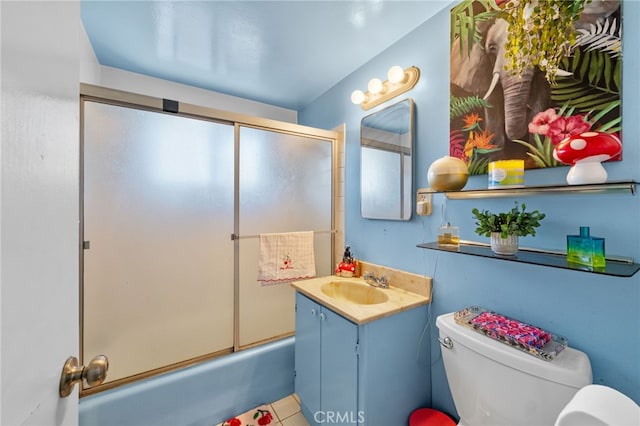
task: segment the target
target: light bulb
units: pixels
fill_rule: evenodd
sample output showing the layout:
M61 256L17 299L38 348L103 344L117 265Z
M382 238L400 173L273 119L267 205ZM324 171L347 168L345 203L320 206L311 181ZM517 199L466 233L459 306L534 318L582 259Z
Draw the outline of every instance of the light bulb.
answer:
M383 90L383 86L381 80L377 78L374 78L369 81L368 85L368 89L371 94L377 94L379 93Z
M351 95L351 99L352 103L357 104L358 104L362 103L365 99L365 94L360 90L354 90Z
M391 83L396 84L401 82L405 79L405 75L404 71L401 67L396 65L390 68L387 75L388 79Z

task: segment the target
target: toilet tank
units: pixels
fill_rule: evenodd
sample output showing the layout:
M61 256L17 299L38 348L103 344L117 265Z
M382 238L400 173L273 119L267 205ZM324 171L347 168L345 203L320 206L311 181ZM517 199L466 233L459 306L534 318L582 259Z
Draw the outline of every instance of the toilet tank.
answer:
M485 425L489 426L506 425L512 426L523 425L553 425L558 415L579 389L592 383L592 373L589 359L583 352L567 347L551 361L546 361L494 340L455 322L453 312L439 316L436 322L441 342L447 337L453 342L450 348L440 346L450 390L462 425L469 426Z

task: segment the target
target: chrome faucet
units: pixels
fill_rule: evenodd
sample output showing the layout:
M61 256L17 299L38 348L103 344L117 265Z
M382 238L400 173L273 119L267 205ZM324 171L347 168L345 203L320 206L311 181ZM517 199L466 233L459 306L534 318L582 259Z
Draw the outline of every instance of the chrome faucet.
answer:
M379 277L376 277L374 273L370 272L364 274L363 277L365 281L366 282L372 286L385 289L389 287L388 282L386 276L383 275Z

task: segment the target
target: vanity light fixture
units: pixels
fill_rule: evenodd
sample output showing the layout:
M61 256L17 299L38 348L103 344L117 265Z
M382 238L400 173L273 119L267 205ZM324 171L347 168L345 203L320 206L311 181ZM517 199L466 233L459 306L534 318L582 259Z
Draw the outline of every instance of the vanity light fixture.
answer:
M379 78L374 78L370 80L367 87L368 91L365 93L360 90L355 90L351 95L351 101L355 104L360 104L364 110L368 110L413 88L419 80L420 72L418 68L414 66L404 69L397 65L390 68L387 74L387 80L383 82Z

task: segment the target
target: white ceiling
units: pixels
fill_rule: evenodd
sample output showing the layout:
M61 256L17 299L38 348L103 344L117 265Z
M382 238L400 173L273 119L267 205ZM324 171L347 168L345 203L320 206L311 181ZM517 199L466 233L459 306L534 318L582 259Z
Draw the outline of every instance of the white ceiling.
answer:
M81 0L82 21L100 64L287 108L299 110L449 4L451 0L394 1L390 0L326 1L105 1Z

